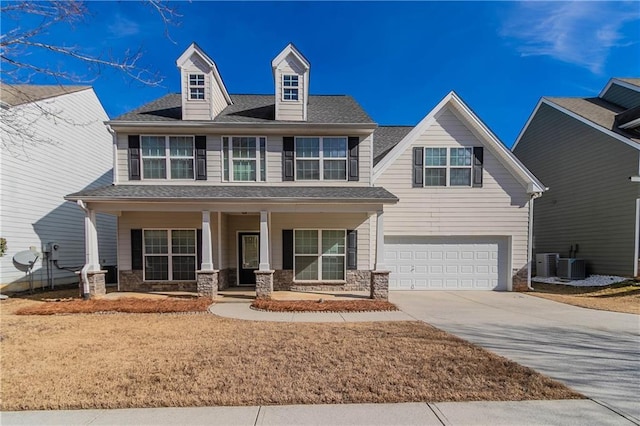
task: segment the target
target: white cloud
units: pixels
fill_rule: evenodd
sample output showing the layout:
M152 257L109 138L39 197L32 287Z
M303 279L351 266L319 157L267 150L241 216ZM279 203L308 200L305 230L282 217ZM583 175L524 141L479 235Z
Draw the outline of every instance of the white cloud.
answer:
M518 3L508 16L501 32L502 36L520 41L516 49L524 56L549 56L562 61L584 67L597 74L602 73L610 49L638 42L622 32L623 25L640 19L640 9L637 2L576 2L534 2Z
M140 33L140 27L138 23L134 21L128 19L120 15L116 15L112 23L108 26L108 30L111 35L116 38L120 38L132 36L136 35Z

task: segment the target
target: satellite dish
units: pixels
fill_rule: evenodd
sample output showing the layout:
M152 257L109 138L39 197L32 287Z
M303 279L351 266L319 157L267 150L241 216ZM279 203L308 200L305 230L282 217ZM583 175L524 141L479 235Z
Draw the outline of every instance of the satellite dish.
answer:
M23 271L27 271L32 268L39 257L39 253L30 250L26 250L17 253L14 255L13 260L16 265L19 269Z

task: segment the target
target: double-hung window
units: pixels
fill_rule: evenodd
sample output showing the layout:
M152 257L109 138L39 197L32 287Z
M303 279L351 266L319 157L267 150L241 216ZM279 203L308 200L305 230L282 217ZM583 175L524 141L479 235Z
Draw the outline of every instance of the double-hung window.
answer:
M140 143L142 162L142 179L194 179L194 136L142 136L141 138Z
M223 137L223 179L226 181L266 181L266 137Z
M297 137L295 141L296 171L296 180L346 180L347 176L347 137Z
M320 230L315 229L311 230L294 230L294 276L296 281L314 281L318 280L329 281L340 281L345 279L346 269L346 230Z
M189 74L189 99L194 100L205 100L205 78L204 74Z
M472 166L472 162L473 148L425 148L425 165L424 186L471 186Z
M283 83L283 100L288 101L297 101L299 98L299 75L288 75L286 74L282 76L283 78L282 85Z
M192 281L196 279L196 231L192 229L145 229L143 238L144 258L144 280L153 281L164 281L177 280Z

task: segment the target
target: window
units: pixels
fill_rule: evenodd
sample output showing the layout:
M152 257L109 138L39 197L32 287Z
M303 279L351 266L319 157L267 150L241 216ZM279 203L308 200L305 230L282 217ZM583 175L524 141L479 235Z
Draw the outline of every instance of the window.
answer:
M296 175L296 180L346 180L347 176L347 137L297 137L295 141Z
M306 281L321 280L325 281L344 280L346 272L345 266L346 238L346 230L294 230L294 276L296 281Z
M146 136L142 135L140 143L142 162L142 179L194 179L194 136Z
M223 179L226 181L266 181L266 137L223 137Z
M204 74L189 74L189 99L194 100L205 100L205 78Z
M299 99L298 95L299 85L299 75L283 75L283 100L297 101Z
M425 148L425 173L424 186L471 186L472 166L472 148Z
M158 230L150 229L144 231L144 280L162 281L177 280L194 281L196 277L196 230Z

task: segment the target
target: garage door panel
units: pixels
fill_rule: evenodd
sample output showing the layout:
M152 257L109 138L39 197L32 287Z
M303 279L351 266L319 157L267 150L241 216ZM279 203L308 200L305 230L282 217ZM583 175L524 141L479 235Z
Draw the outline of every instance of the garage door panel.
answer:
M388 237L385 240L385 258L390 273L390 288L422 290L438 289L481 290L507 290L507 269L508 241L505 237Z

